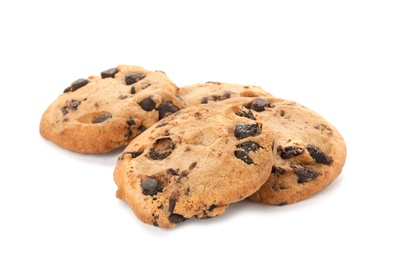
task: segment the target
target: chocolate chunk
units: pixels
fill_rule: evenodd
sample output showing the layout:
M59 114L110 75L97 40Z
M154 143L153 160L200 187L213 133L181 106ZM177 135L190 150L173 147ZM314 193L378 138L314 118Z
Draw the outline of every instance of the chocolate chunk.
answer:
M150 151L149 156L151 159L156 160L161 160L167 157L171 154L175 147L175 145L172 141L171 138L163 138L161 139L157 139Z
M273 166L271 172L272 173L277 173L281 175L285 174L286 172L286 170L282 168L277 166Z
M61 111L64 117L67 113L68 115L68 112L67 107L63 107L61 110Z
M137 93L136 92L135 86L132 86L131 89L130 93L133 94Z
M169 212L172 213L173 213L175 207L176 201L177 203L177 199L173 198L169 200Z
M246 151L240 150L236 150L234 153L236 157L237 158L243 161L247 164L251 164L253 163L252 159L251 159Z
M64 91L64 93L68 92L72 92L88 84L89 82L89 80L81 78L82 79L79 79L71 83L71 86L67 87Z
M159 113L159 120L165 117L178 111L179 109L173 105L174 104L169 101L166 101L160 105L157 109Z
M304 149L300 147L296 147L290 146L283 148L282 146L278 146L277 149L280 153L281 158L285 159L289 159L297 156L303 153Z
M153 196L162 191L162 188L160 184L154 179L147 179L143 181L142 181L140 185L142 189L142 192L144 195L148 195Z
M143 125L141 125L138 129L140 132L141 133L145 131L146 131L147 128Z
M101 77L104 78L114 78L115 74L119 71L118 70L117 68L112 68L107 70L106 70L102 72L101 73Z
M242 149L248 153L248 152L253 151L251 152L256 152L257 150L261 148L261 146L257 143L249 141L247 142L242 143L238 145L237 144L237 149L238 148Z
M156 104L152 99L152 97L148 97L144 99L139 103L139 104L142 109L146 111L151 111L156 108Z
M167 168L167 173L171 174L172 175L178 175L176 170L172 169L174 168L169 168L168 170Z
M284 206L288 204L288 203L284 201L285 202L282 202L276 205L279 206Z
M312 169L301 166L291 166L291 169L292 167L294 173L298 176L298 183L302 183L306 182L311 181L317 178L319 174L320 173Z
M112 118L112 114L108 114L110 113L101 115L93 120L92 123L94 124L101 123L111 118Z
M80 103L79 101L74 101L70 103L68 107L69 107L69 109L73 111L77 110L78 107Z
M194 162L189 166L189 170L192 170L196 167L197 163L196 161Z
M181 215L177 214L172 214L168 217L170 222L173 223L178 223L182 222L186 220L186 218Z
M146 76L145 74L139 73L130 73L125 75L125 81L126 85L130 85L135 83L140 80L144 79Z
M250 110L251 109L255 111L260 112L265 110L265 107L269 107L270 105L269 101L268 101L265 99L261 98L257 98L253 100L250 106Z
M127 120L127 124L130 126L135 125L136 124L134 119L135 118L131 117Z
M306 147L310 155L315 161L315 162L327 165L331 164L333 160L320 149L318 147L311 145L307 145L307 147Z
M240 110L235 114L239 116L248 118L254 120L256 119L251 110L244 107L240 107Z
M238 123L235 128L235 135L239 140L242 139L252 136L256 136L262 133L259 125L258 123L251 124L243 123Z

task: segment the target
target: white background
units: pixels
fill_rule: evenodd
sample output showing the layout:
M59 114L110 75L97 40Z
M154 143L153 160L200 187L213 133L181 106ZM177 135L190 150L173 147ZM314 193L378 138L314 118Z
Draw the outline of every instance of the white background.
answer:
M254 259L394 259L395 216L394 211L394 118L393 89L395 85L395 12L394 1L336 1L88 1L37 1L2 1L0 5L1 142L0 189L0 259L132 259ZM126 203L115 198L116 187L112 176L118 150L105 155L85 155L67 151L42 138L38 132L41 115L50 103L75 79L95 75L118 64L139 65L149 70L163 70L179 87L200 82L213 81L259 85L275 96L297 101L318 112L339 129L346 141L348 152L346 164L340 177L324 191L305 201L282 207L267 206L246 201L231 205L222 216L206 220L191 219L170 230L150 226L139 221Z

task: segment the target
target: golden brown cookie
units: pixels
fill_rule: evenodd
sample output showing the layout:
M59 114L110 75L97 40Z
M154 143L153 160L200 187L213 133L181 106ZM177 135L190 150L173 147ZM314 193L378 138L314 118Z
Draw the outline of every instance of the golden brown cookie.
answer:
M149 71L137 66L120 65L102 72L100 76L91 76L86 79L79 79L73 82L46 110L42 116L40 124L40 133L45 138L64 148L82 153L103 153L128 144L135 137L159 120L183 108L184 104L180 99L176 97L178 88L162 71Z
M250 110L238 105L227 105L223 103L211 103L192 106L179 111L156 123L149 129L134 139L119 156L114 172L114 178L118 188L116 196L126 201L139 219L146 223L165 228L172 228L178 223L193 217L202 218L214 217L224 213L229 204L242 200L248 197L259 189L268 178L273 164L273 133L264 124L254 119Z
M261 202L271 205L282 205L289 204L306 199L328 187L338 176L341 172L346 160L346 144L339 131L329 122L316 112L294 101L270 97L264 98L236 98L223 102L234 104L240 104L253 111L254 116L275 132L275 153L274 163L270 177L259 190L249 197L252 201Z

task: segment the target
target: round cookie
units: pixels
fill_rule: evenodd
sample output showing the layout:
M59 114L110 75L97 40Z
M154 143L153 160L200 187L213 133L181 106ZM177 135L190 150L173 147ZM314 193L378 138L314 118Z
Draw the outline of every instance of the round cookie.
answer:
M306 199L323 190L333 182L341 172L346 160L346 145L344 139L336 128L320 115L298 103L293 101L270 97L268 98L235 98L226 102L240 104L252 110L255 117L261 121L275 132L275 152L274 163L270 177L259 190L249 197L250 200L271 205L285 205Z
M196 104L206 103L210 101L220 101L228 99L234 97L256 97L258 96L269 97L273 96L258 86L234 84L230 83L216 82L209 81L209 82L180 87L179 91L179 95L184 101L187 106L198 105Z
M104 153L127 144L135 137L159 120L185 107L184 103L177 97L178 88L162 71L150 71L138 66L120 65L102 72L100 76L91 76L86 79L79 79L73 82L46 110L43 114L40 123L40 134L45 138L64 148L82 153Z
M192 217L200 219L218 216L224 212L229 204L242 200L257 191L269 177L273 161L273 132L262 123L253 119L251 111L238 105L227 105L220 103L212 103L198 105L186 108L158 122L145 132L135 138L118 157L118 161L114 171L114 179L118 189L116 193L117 197L126 201L139 219L146 223L165 228L171 228L183 221Z

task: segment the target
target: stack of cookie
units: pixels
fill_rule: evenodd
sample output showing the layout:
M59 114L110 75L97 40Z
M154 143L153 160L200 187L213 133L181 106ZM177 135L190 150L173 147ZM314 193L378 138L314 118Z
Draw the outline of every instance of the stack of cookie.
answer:
M138 66L121 65L101 72L101 76L93 76L73 82L45 111L40 122L40 132L43 137L66 149L82 153L104 153L123 146L123 151L118 157L114 172L114 179L118 189L115 196L126 201L139 219L146 223L165 228L171 228L190 218L210 218L223 214L229 204L246 199L270 205L286 205L306 199L328 187L341 172L346 159L346 145L339 131L320 115L296 102L275 97L259 87L215 82L178 87L161 71L150 71Z

